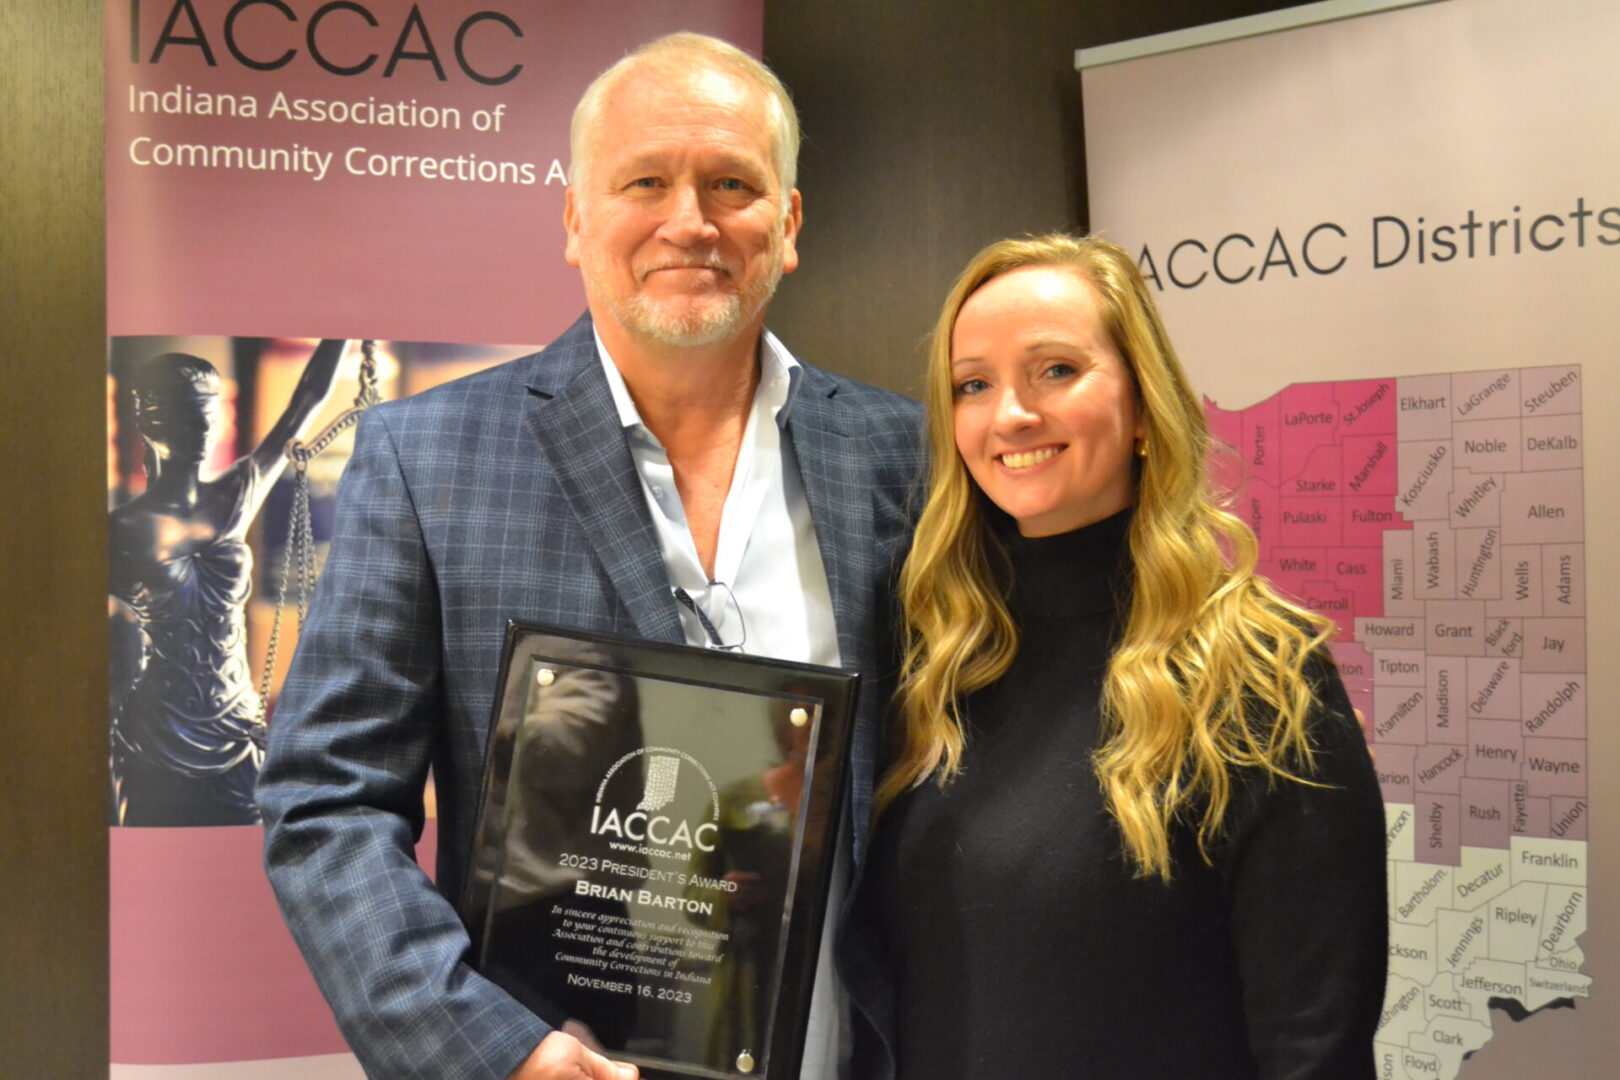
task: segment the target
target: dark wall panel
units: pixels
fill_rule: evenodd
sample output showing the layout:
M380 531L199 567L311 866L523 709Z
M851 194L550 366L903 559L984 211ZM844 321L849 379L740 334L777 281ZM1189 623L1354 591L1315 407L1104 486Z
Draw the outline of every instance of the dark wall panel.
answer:
M784 281L770 324L805 359L908 393L918 392L924 338L952 279L971 255L989 241L1019 233L1086 226L1081 84L1073 65L1073 50L1289 6L1276 0L1111 0L993 3L887 0L866 3L766 0L765 57L794 93L806 134L800 176L806 219L800 271Z
M18 1077L105 1077L107 1065L105 562L105 357L101 159L101 6L93 0L15 0L0 6L0 286L0 402L0 657L4 778L0 788L0 1033L0 1074Z

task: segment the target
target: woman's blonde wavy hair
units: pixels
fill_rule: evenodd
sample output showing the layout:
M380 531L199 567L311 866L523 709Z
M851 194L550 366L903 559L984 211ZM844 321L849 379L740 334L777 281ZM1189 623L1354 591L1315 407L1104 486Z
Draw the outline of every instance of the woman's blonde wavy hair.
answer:
M945 785L961 770L964 741L959 702L1005 674L1019 645L1005 598L1011 580L1005 552L989 526L990 505L968 475L954 441L951 337L964 302L989 280L1024 267L1059 267L1082 276L1098 293L1108 334L1134 377L1145 431L1145 457L1139 459L1136 505L1128 540L1135 575L1129 615L1107 669L1102 693L1103 739L1091 762L1127 853L1143 876L1172 877L1171 827L1179 821L1195 826L1200 851L1207 860L1233 795L1233 769L1257 769L1274 779L1305 782L1314 765L1305 727L1314 692L1303 670L1307 658L1329 635L1325 621L1279 597L1254 571L1258 546L1247 524L1218 507L1205 468L1210 442L1202 407L1188 383L1139 270L1124 250L1103 239L1055 234L996 242L979 253L958 278L945 303L932 338L925 395L932 460L928 497L900 581L906 640L899 699L902 729L898 754L875 795L877 812L932 776Z

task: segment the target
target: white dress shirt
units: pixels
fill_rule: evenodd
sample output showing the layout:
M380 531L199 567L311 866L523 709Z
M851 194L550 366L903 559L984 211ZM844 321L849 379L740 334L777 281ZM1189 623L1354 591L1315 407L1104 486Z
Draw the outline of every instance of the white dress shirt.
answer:
M744 653L837 667L840 659L829 587L793 448L783 434L803 367L771 332L765 331L759 346L760 375L722 514L712 579L703 571L664 446L643 423L626 384L598 333L597 348L653 521L688 645L733 648ZM848 878L848 828L840 829L814 987L801 1080L827 1080L837 1075L850 1050L844 1033L848 1005L832 965L833 928ZM682 590L693 606L677 598L675 590Z
M721 645L751 654L837 667L839 656L830 592L810 512L791 445L782 434L803 369L773 334L765 332L759 350L760 376L722 513L712 579L703 571L664 446L643 423L622 376L598 336L598 351L646 498L672 587L683 590L703 612L721 640L715 642L695 611L676 601L688 644L703 646Z

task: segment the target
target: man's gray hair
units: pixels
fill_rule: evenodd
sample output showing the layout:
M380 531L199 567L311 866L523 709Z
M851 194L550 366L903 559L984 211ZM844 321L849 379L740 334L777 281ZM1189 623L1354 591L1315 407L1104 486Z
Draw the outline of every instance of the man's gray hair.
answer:
M609 93L622 78L645 63L706 65L736 74L755 85L764 93L772 159L781 189L782 210L785 214L789 205L788 193L795 187L800 134L797 114L787 89L766 66L733 45L711 36L683 31L658 38L639 47L602 72L586 89L574 111L571 123L569 185L579 185L588 171L589 143L596 133L600 112Z

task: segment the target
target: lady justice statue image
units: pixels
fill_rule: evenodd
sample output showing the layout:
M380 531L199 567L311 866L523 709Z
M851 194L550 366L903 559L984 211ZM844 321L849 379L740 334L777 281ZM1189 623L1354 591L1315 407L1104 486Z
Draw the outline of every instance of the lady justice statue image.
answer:
M247 542L249 528L287 462L287 448L330 398L347 341L326 339L314 349L284 411L254 449L209 479L202 472L224 430L220 376L211 362L173 351L137 364L130 379L136 424L148 449L146 491L109 512L109 593L133 613L141 633L138 673L114 709L111 727L112 820L131 827L254 824L261 820L252 794L265 745L264 704L253 683L247 652L245 608L251 589L253 558Z

